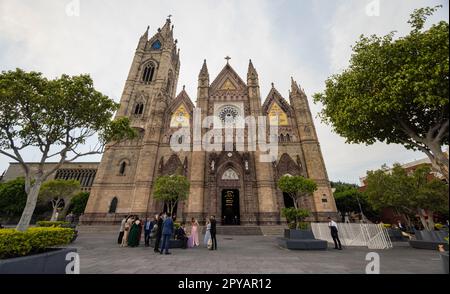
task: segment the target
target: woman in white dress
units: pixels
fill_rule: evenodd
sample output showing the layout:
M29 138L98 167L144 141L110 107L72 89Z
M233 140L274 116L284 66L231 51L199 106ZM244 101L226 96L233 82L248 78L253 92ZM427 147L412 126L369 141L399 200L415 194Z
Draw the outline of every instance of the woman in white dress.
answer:
M211 238L210 229L211 229L211 225L209 219L206 219L206 231L204 239L204 244L207 248L208 244L208 242Z

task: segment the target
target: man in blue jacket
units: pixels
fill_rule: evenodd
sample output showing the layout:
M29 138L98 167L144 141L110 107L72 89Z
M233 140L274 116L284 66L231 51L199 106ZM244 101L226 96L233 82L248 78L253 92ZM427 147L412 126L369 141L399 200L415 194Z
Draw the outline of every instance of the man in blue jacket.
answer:
M166 255L172 254L169 251L169 247L170 239L173 233L173 228L174 224L172 218L168 217L166 213L164 213L163 218L164 219L162 231L162 243L161 252L159 253L163 254L163 250L164 250Z

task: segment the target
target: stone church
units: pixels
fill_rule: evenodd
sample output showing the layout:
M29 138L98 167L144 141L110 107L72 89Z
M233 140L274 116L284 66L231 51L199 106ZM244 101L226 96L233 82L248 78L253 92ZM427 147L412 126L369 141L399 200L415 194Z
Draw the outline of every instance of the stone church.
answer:
M128 117L139 135L135 140L107 145L91 189L91 194L82 220L83 224L97 224L117 222L126 214L136 214L142 217L151 216L164 210L165 205L152 197L153 185L157 177L182 172L189 180L191 185L188 200L177 204L176 213L178 220L189 220L193 216L201 222L207 217L213 215L224 224L243 225L261 225L280 224L283 220L280 212L283 207L292 205L292 201L276 187L277 180L284 175L300 175L313 179L318 185L317 191L300 205L312 211L311 221L324 221L329 215L336 216L336 207L305 91L292 79L288 102L273 86L262 104L257 71L250 60L246 80L242 79L231 66L228 61L217 77L211 80L205 59L198 76L198 88L195 106L184 88L180 93L176 94L177 82L180 70L180 53L173 35L171 20L167 19L163 27L158 29L156 34L149 38L148 29L140 38L122 95L117 117ZM253 116L268 116L268 124L273 121L278 124L278 155L273 162L260 162L259 151L242 151L234 150L209 152L201 150L174 152L170 145L173 134L181 127L192 128L195 109L202 109L202 116L216 116L222 119Z

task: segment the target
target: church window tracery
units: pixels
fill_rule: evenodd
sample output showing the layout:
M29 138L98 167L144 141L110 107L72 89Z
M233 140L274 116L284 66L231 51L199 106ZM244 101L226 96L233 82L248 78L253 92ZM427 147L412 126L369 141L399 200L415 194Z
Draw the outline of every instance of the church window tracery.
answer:
M155 65L154 67L153 63L150 63L145 66L142 77L143 82L147 84L151 82L153 79L154 74L155 70Z

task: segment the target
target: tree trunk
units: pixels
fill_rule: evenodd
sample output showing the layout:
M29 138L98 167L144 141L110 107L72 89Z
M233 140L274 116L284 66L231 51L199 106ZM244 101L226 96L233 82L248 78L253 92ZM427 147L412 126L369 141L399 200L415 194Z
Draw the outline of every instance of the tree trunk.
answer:
M35 209L38 198L40 188L42 183L42 179L36 179L36 180L32 185L28 194L26 204L19 222L16 227L16 230L20 231L24 231L28 229L33 214Z
M428 217L427 221L429 228L429 230L434 230L435 226L433 215L434 217L434 215L433 211L428 210L427 213Z
M429 147L432 154L427 154L432 164L433 169L438 172L442 174L447 183L449 183L449 159L447 155L443 152L440 145L432 144L427 144Z
M418 209L418 212L420 220L425 230L430 231L430 228L429 228L427 220L426 220L423 211L424 213L423 209Z
M52 215L50 221L57 221L56 212L57 214L57 206L54 206L52 211Z

